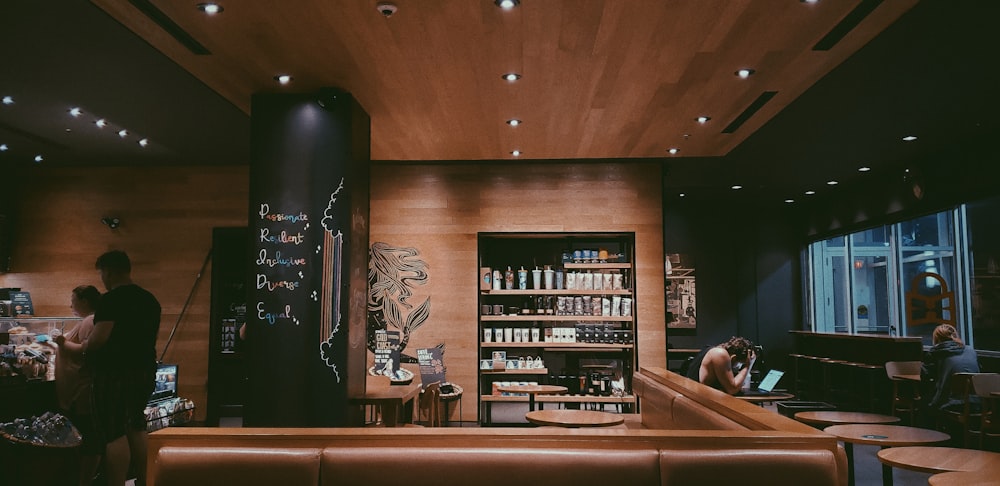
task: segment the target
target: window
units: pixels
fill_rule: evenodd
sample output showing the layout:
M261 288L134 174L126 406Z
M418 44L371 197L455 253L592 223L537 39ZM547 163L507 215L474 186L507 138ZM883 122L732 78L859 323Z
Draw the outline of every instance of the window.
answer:
M943 320L952 322L971 343L968 331L969 321L967 292L967 273L962 255L967 255L963 207L812 243L808 248L807 307L812 329L818 332L885 333L907 336L920 336L929 345L933 328Z

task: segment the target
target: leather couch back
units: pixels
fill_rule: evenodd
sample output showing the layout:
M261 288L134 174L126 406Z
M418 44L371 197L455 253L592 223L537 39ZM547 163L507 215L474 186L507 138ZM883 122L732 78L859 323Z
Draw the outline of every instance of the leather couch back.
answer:
M156 458L157 466L153 484L160 486L214 486L228 484L244 486L265 485L296 486L316 486L320 479L320 457L323 450L314 448L292 448L210 447L186 446L182 447L166 446L160 448Z

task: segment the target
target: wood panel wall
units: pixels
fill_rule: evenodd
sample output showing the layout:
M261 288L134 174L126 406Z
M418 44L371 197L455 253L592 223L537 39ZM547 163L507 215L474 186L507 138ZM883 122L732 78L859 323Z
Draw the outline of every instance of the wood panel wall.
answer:
M69 302L71 290L77 285L90 284L104 290L94 266L96 257L109 249L123 249L133 260L133 280L150 290L159 300L163 308L157 354L161 354L192 288L195 292L163 360L180 364L178 393L196 403L196 420L203 420L205 416L211 279L210 264L197 278L212 244L212 227L247 226L248 176L246 167L178 167L173 168L104 168L33 170L21 181L22 185L11 272L0 276L0 287L22 287L30 292L38 316L70 316ZM113 231L100 222L105 215L121 218L121 227Z
M663 231L660 164L651 163L619 164L481 164L453 165L376 164L372 167L370 241L417 248L420 258L429 264L427 285L416 288L411 302L421 303L429 295L432 307L427 322L411 335L407 351L444 344L448 380L465 388L462 420L476 421L478 356L477 349L478 277L477 232L636 232L636 310L640 366L665 367Z

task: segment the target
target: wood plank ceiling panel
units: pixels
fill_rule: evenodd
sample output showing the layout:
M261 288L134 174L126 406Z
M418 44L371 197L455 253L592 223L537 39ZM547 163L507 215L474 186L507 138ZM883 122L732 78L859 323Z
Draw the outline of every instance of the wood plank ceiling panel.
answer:
M152 0L154 6L212 53L199 56L188 51L127 0L91 0L240 108L249 112L251 94L265 92L312 92L326 86L348 89L370 113L373 160L509 160L513 149L521 150L528 159L667 157L666 148L677 147L688 157L723 156L803 92L902 15L916 0L882 2L829 51L813 51L813 46L858 5L869 0L802 2L798 0L522 0L520 7L505 12L488 0L395 0L400 10L390 18L382 17L371 0L288 0L281 2L228 2L223 13L208 17L191 2ZM766 90L778 94L733 134L722 130ZM272 78L282 72L295 77L289 86L277 86ZM749 80L736 78L735 71L746 66L757 71ZM501 80L500 74L514 71L524 75L515 84ZM513 117L525 122L514 129L504 123ZM712 118L703 126L694 121L701 114Z

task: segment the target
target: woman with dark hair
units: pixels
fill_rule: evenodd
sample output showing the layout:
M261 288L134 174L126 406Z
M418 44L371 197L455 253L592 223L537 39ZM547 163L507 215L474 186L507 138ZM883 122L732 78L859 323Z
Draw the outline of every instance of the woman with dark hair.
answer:
M750 365L756 357L753 343L746 338L733 336L728 341L714 347L705 349L694 358L687 371L687 377L694 380L733 395L741 390L750 370ZM734 366L740 365L740 369L734 372Z
M980 369L975 350L970 346L964 344L957 331L952 325L943 324L935 328L932 337L933 345L925 356L921 372L923 382L932 382L934 386L932 398L928 405L929 411L933 413L943 410L962 401L957 397L953 398L950 393L950 379L956 373L979 373Z
M74 288L71 295L71 308L74 314L82 319L76 326L53 339L57 347L56 372L56 389L60 407L80 432L83 440L80 449L79 485L89 485L94 478L103 450L103 444L96 440L93 431L91 412L91 390L92 380L90 374L83 365L84 361L83 347L94 328L94 314L101 295L96 287L87 285Z

